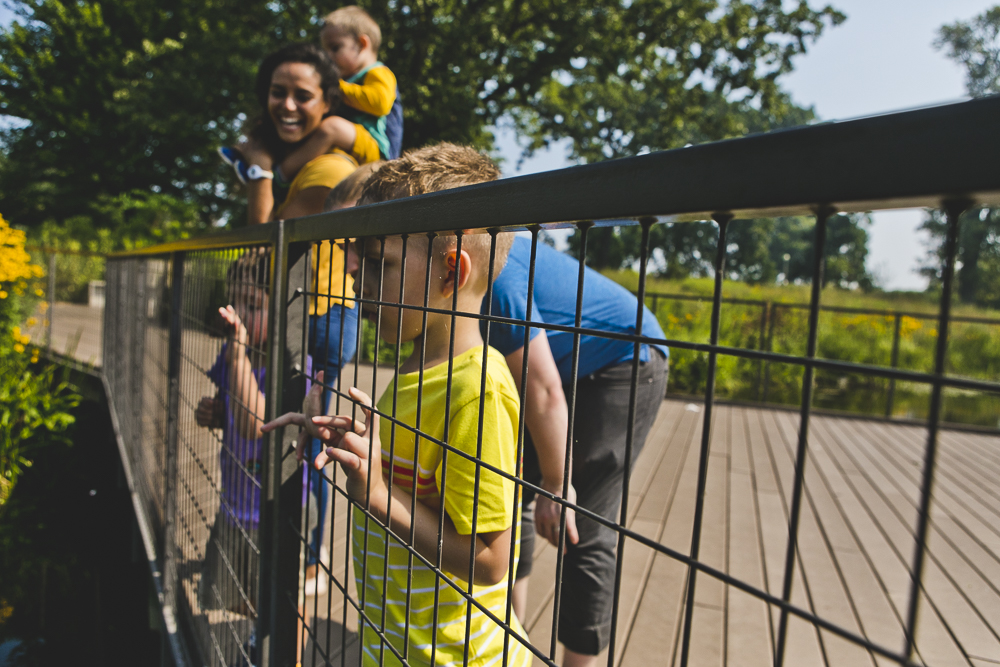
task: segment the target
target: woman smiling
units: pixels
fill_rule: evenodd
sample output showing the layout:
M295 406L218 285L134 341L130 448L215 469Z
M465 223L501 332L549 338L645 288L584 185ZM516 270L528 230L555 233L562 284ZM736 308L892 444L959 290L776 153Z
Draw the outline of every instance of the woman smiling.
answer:
M292 44L273 53L264 59L258 71L255 91L262 108L261 120L251 132L249 141L239 148L250 167L247 172L248 224L255 224L319 213L330 190L357 167L356 161L348 154L336 149L313 160L300 170L285 193L275 193L272 188L273 168L289 151L302 143L318 129L325 115L334 110L338 103L339 75L335 66L327 54L317 46L309 44ZM283 199L279 204L275 194Z
M247 184L248 221L250 225L320 213L332 188L357 169L357 162L345 152L335 149L308 162L296 175L284 193L274 187L272 170L289 152L309 139L320 126L324 117L336 108L339 101L340 77L332 60L320 47L309 44L291 44L267 56L258 70L254 91L261 106L261 118L249 133L249 140L238 148L248 167L241 177ZM324 370L326 385L333 384L342 366L354 356L357 341L358 319L354 301L353 280L344 270L344 252L337 243L325 241L314 245L311 255L313 283L309 288L321 296L311 296L308 326L308 349L315 370ZM327 502L328 485L323 483L318 472L309 467L313 474L303 482L316 497L309 505L310 548L306 550L306 564L314 569L320 555Z

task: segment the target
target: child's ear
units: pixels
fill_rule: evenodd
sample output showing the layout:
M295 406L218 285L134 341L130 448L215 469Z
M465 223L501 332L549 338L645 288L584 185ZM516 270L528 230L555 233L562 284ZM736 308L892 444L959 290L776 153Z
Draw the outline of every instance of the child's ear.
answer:
M472 261L470 256L465 250L461 250L460 257L456 249L451 249L445 253L444 259L447 269L446 277L442 286L442 294L447 297L452 295L456 285L456 277L457 279L457 287L460 291L467 283L471 275L472 267Z
M362 34L357 36L357 40L360 47L360 51L370 50L372 43L370 37L366 35Z

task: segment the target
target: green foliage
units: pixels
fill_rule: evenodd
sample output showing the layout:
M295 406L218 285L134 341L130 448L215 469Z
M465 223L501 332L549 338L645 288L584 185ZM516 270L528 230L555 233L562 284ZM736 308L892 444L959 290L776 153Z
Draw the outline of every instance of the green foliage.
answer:
M727 279L754 284L774 283L781 274L784 282L810 282L813 270L814 219L803 217L784 217L772 219L736 220L730 223L727 231L726 272ZM718 225L711 221L656 224L650 229L649 244L652 270L662 277L674 280L711 276L718 242ZM827 223L827 235L824 251L825 263L824 286L831 284L844 288L873 289L874 282L865 265L870 217L866 215L852 214L832 216ZM641 228L637 226L592 228L588 233L587 264L598 269L618 269L631 266L641 258ZM570 253L579 258L580 232L576 231L568 238ZM785 254L789 255L786 267Z
M949 57L963 65L966 70L966 88L971 97L982 97L1000 92L1000 6L995 6L966 22L960 21L940 27L934 46L939 49L945 49Z
M446 140L492 148L491 125L511 121L533 150L555 140L571 138L574 158L590 161L807 122L812 114L791 104L776 79L791 69L793 58L844 16L829 7L813 10L805 0L786 10L778 0L719 2L715 0L598 0L597 4L549 0L527 3L486 0L472 3L432 0L416 5L392 0L363 2L383 31L382 59L396 72L406 112L406 147ZM251 89L256 69L264 54L291 40L315 40L324 8L295 0L122 0L110 4L91 0L11 0L18 19L0 34L0 113L24 121L3 131L0 167L0 208L18 224L34 230L47 220L59 224L82 215L94 229L112 229L116 238L160 238L147 232L148 209L164 208L174 215L162 238L183 230L202 231L210 222L242 219L242 195L213 151L221 144L232 144L259 111Z
M992 209L975 209L967 212L960 217L958 259L961 264L957 271L957 295L962 301L992 307L1000 307L1000 211ZM935 48L945 49L948 57L962 65L966 71L966 90L971 97L982 97L1000 92L1000 6L996 6L966 22L958 22L940 27ZM927 259L921 272L929 278L931 289L940 289L946 231L947 227L944 215L937 211L931 211L920 228L931 235Z
M87 215L96 229L112 224L104 209L126 193L136 198L156 193L195 205L202 224L233 209L232 194L215 186L223 172L214 150L221 143L234 141L250 104L253 71L270 44L287 37L284 28L297 20L275 20L279 17L262 3L129 0L112 3L27 0L10 4L20 18L0 34L0 112L25 120L28 126L9 129L2 136L8 157L0 174L0 207L19 224L33 227L48 219L60 222L74 216Z
M808 304L808 286L766 287L726 282L723 297L771 302L770 311L753 304L723 304L720 323L720 343L742 349L768 349L781 353L804 355L808 331L808 309L775 308L773 304ZM930 319L901 317L898 368L924 372L932 371L937 334L936 303L927 295L870 294L827 288L822 294L823 305L929 313ZM895 322L893 316L821 312L819 323L818 354L819 358L890 367ZM760 400L796 406L801 398L802 367L719 355L715 395L736 400ZM648 297L646 303L654 311L668 339L705 343L709 340L713 281L706 279L671 281L653 279L647 283L647 293L676 293L702 296L700 302ZM1000 373L1000 327L994 324L952 322L949 332L948 371L961 376L993 381ZM887 380L818 370L814 406L874 415L885 414L888 386ZM1000 397L972 392L947 391L942 414L946 421L997 427ZM707 379L707 353L671 348L669 390L681 394L703 394ZM896 416L925 417L929 408L929 385L897 383L893 411ZM629 271L606 274L632 290L637 286L637 275ZM1000 319L1000 312L961 307L954 314Z
M955 293L962 302L995 308L1000 307L1000 209L972 209L959 217L958 246ZM929 233L931 238L926 259L921 271L930 281L930 289L941 290L942 269L945 258L945 239L947 231L947 223L944 213L936 211L929 211L920 229Z
M572 157L590 162L734 136L808 121L812 114L795 106L778 86L777 77L792 70L792 60L829 25L837 25L846 17L829 6L814 11L806 2L795 3L787 12L780 1L718 3L713 0L683 0L666 4L660 0L634 0L630 2L583 3L562 29L535 33L534 58L552 60L554 66L536 89L511 90L508 94L523 101L512 110L518 128L531 140L531 149L565 137L572 141ZM535 10L532 2L532 14L545 16L544 10ZM505 93L502 83L496 92Z
M25 348L24 338L15 327L13 331L7 327L0 331L0 510L9 497L19 477L31 464L31 459L38 449L54 442L70 443L63 433L74 420L69 411L79 403L79 395L68 379L68 370L57 371L55 365L38 363L37 351Z
M371 363L375 361L376 342L378 345L378 365L395 364L397 356L397 346L378 339L375 334L375 325L367 319L362 319L360 323L362 334L361 348L358 355L361 360ZM413 342L407 341L398 348L400 353L399 358L401 362L410 356L413 350Z

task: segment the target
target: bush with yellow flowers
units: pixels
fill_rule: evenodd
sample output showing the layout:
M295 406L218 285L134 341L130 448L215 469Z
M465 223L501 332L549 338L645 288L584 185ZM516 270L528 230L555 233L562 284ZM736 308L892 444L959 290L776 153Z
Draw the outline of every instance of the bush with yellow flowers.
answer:
M28 314L37 299L35 292L39 287L39 281L44 275L44 268L34 263L25 248L25 233L10 226L0 214L0 327L8 328L22 321Z
M18 478L31 464L33 451L53 442L68 442L64 432L74 420L70 412L79 402L80 397L75 387L69 382L66 369L59 371L57 365L40 363L38 348L30 344L30 337L22 332L18 324L35 303L34 284L45 273L41 267L32 263L25 249L25 233L12 229L0 215L0 513L13 490Z

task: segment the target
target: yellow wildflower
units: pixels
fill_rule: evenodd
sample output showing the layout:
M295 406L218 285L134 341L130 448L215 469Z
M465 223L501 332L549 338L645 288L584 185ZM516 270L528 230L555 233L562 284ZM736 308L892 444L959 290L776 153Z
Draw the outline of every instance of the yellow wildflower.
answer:
M20 337L20 335L21 335L19 326L13 326L11 330L12 334L15 339Z
M38 288L35 291L36 296L40 297L44 297L45 293L42 289Z
M33 327L37 324L38 320L34 317L29 317L26 322L27 327Z
M2 290L0 290L0 299L5 299L8 295L8 293L6 291Z
M19 353L23 353L25 348L22 344L18 343L16 343L13 347L14 350Z

